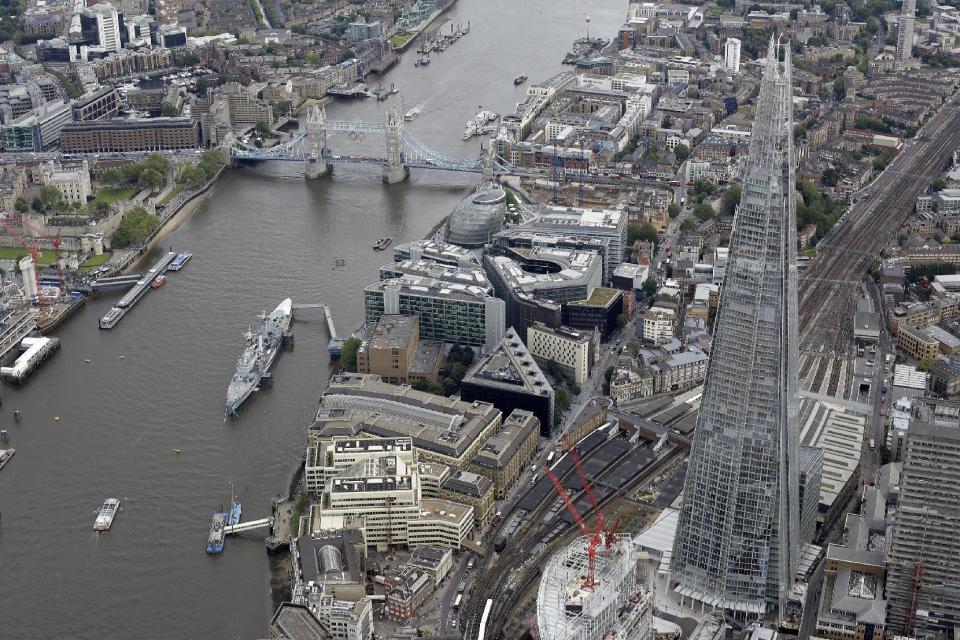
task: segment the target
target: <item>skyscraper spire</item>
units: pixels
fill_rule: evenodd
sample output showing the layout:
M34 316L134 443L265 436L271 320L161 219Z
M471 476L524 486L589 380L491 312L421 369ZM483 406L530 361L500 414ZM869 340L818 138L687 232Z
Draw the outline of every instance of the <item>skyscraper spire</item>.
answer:
M789 46L784 46L784 64L778 62L779 43L771 37L757 105L741 197L731 238L730 257L722 289L713 345L684 492L684 500L673 550L671 582L679 593L710 608L717 607L744 617L781 616L786 596L798 559L798 361L796 223L793 156L791 66Z

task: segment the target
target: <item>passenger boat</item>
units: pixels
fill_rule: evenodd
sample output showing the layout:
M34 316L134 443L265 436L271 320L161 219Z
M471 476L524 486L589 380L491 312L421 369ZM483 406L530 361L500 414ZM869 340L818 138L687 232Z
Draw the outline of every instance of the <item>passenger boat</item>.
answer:
M153 289L157 289L161 287L166 283L167 279L165 275L161 274L156 277L151 283L150 287Z
M95 521L94 528L97 531L106 531L110 529L113 521L120 505L120 501L115 498L108 498L104 503Z
M185 252L177 254L174 260L169 264L168 270L173 271L179 271L185 264L188 261L192 258L192 253Z
M385 237L380 239L373 245L373 249L378 251L386 249L392 242L392 238L388 237Z
M518 86L526 82L528 78L529 77L525 75L521 75L513 79L513 81L514 85Z
M206 550L208 554L215 555L223 551L224 547L225 533L224 529L228 514L223 512L217 512L213 514Z

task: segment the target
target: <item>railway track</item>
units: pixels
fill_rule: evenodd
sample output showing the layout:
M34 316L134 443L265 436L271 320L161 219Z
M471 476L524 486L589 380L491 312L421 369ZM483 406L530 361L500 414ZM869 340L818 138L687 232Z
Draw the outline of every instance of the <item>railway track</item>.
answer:
M526 515L523 524L514 537L507 541L507 546L502 553L482 559L476 570L477 576L470 593L470 597L464 612L463 638L477 638L479 622L486 600L490 598L494 599L494 606L491 612L486 637L492 640L499 638L507 618L506 614L514 603L512 595L521 593L529 584L531 577L539 568L534 564L524 565L531 548L562 520L558 517L548 524L542 524L543 515L556 501L549 500L540 505L537 510ZM631 491L664 469L687 450L675 447L653 463L629 484L614 491L598 501L598 507L602 510L625 492ZM564 527L550 544L545 546L544 550L550 552L578 526L574 523ZM511 571L522 565L526 567L515 578L516 589L506 592L505 588ZM574 472L572 468L560 482L565 482ZM580 498L583 491L570 498L574 503ZM593 514L592 510L582 515L585 521Z
M800 279L799 319L802 334L801 347L805 352L834 357L844 356L849 345L852 316L856 309L855 296L860 281L896 233L901 223L911 212L915 199L941 172L948 162L953 151L960 146L960 110L952 98L933 116L924 129L924 138L903 152L877 181L866 198L853 206L844 222L818 248L818 253Z

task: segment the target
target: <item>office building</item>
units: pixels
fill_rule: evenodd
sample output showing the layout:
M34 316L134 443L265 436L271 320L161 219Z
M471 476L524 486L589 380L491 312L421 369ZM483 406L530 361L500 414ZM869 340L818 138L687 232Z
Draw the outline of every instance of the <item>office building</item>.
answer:
M88 11L95 16L97 29L97 38L100 48L110 51L117 52L121 50L120 17L116 9L108 3L99 3L89 7Z
M386 454L397 457L409 466L415 464L415 455L412 439L408 437L382 438L342 436L334 436L329 439L322 439L311 442L307 449L304 467L305 486L311 495L321 495L328 481L342 471L364 460L381 457Z
M62 131L73 121L73 114L69 101L55 100L43 104L0 128L4 150L10 152L37 152L51 149L61 141Z
M562 323L572 328L588 332L597 331L604 340L616 329L617 319L624 311L624 292L620 290L606 287L596 287L588 299L569 302L562 307Z
M316 595L324 595L347 601L364 600L366 576L366 546L361 532L354 530L329 530L306 534L295 539L291 543L293 596L295 600L307 603Z
M157 37L158 43L161 47L169 49L181 47L185 46L187 41L187 33L184 27L177 25L162 25L157 30Z
M420 337L485 350L493 347L503 335L505 330L505 307L503 301L492 296L482 287L450 283L422 277L406 276L399 278L378 282L364 289L365 321L372 325L384 314L414 315L418 317Z
M811 543L816 537L817 518L823 470L824 450L818 447L802 446L799 449L798 461L799 469L799 512L800 526L798 539L800 543Z
M419 339L419 319L415 316L391 315L383 315L372 329L366 333L357 352L357 372L363 374L375 374L380 376L384 381L397 384L404 383L414 384L421 380L437 382L443 363L443 342Z
M673 309L657 306L653 306L645 312L642 319L643 337L644 341L655 346L661 345L671 341L674 337L674 327L676 320L676 313Z
M446 242L468 248L477 248L489 243L503 225L506 213L506 193L502 187L493 183L486 183L460 202L448 218L446 229Z
M727 266L712 355L705 383L684 490L684 498L672 554L671 585L691 606L716 607L742 619L784 616L788 593L799 561L798 392L798 341L796 259L796 213L792 129L791 52L784 46L784 64L778 63L778 46L772 36L762 78L744 180L745 187L731 239L731 257Z
M452 473L440 486L439 498L464 505L468 505L472 508L476 526L486 526L492 516L496 492L492 480L487 476L465 470L459 470Z
M158 151L184 149L195 149L198 145L198 135L196 126L190 118L173 117L140 120L115 119L94 121L65 125L61 134L61 149L67 153L101 153L139 151Z
M916 637L953 637L960 614L960 543L960 504L956 498L960 493L960 405L956 402L914 399L915 415L907 431L893 537L889 554L889 574L887 587L888 609L887 624L891 633Z
M517 333L511 327L501 341L487 354L478 359L467 372L461 382L460 393L463 400L470 402L478 401L491 403L505 415L510 415L516 408L531 412L538 418L541 435L549 436L552 430L554 409L554 391L536 362Z
M584 332L565 327L552 328L539 323L535 323L527 329L527 345L530 352L541 365L553 360L570 374L579 386L588 380L590 372L599 352L599 334L595 332Z
M389 438L410 437L417 450L418 461L439 463L457 470L466 468L488 439L500 430L502 419L500 410L490 403L449 398L419 391L405 385L399 386L387 384L375 375L343 374L332 377L321 399L321 405L307 435L311 445L337 436Z
M316 533L333 529L354 529L362 531L365 544L383 551L395 545L410 546L429 544L459 549L472 530L474 514L472 507L448 501L422 500L416 465L407 464L403 458L384 452L380 456L367 458L339 472L326 482L319 501L311 507L312 531Z
M496 499L503 499L509 490L513 487L536 452L539 440L540 428L540 421L532 412L520 409L514 409L503 422L502 429L488 440L474 458L471 465L471 469L492 479L496 492Z
M379 272L380 281L410 276L417 278L428 278L440 282L444 282L482 288L490 295L494 295L494 290L482 268L476 264L465 266L449 265L426 260L411 260L407 259L381 266Z
M401 262L406 260L427 261L461 267L474 267L479 266L479 262L474 252L459 246L433 240L423 240L402 244L394 245L393 251L394 261Z
M550 247L536 247L532 249L517 249L504 247L484 257L484 268L498 298L504 300L506 309L506 324L516 330L518 334L525 335L529 326L536 321L555 328L563 322L563 306L574 301L589 299L602 282L603 270L602 256L594 252Z
M538 209L537 216L521 225L519 229L539 235L559 237L579 236L583 238L596 238L606 242L609 248L604 254L604 269L603 282L609 282L615 269L623 262L623 253L626 245L628 217L626 211L593 209L544 205Z
M735 74L739 73L740 68L741 42L738 38L728 38L725 44L725 51L724 64L725 68Z
M73 102L74 121L80 122L112 118L120 114L121 104L121 99L117 90L112 87L105 87L80 97Z

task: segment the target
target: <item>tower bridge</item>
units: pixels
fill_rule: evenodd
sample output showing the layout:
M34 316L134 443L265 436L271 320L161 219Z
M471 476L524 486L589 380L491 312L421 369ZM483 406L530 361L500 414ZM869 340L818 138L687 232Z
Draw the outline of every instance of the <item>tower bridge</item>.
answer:
M309 179L321 177L331 172L334 164L352 164L382 166L383 180L389 184L400 182L407 178L411 168L419 169L476 173L482 173L486 179L496 174L516 174L516 167L496 154L492 147L485 153L472 158L462 159L449 157L427 146L404 129L402 116L397 106L388 111L384 123L327 120L324 107L316 106L311 107L299 132L286 142L269 148L258 148L233 138L229 142L230 157L236 162L274 160L304 163L305 177ZM384 138L384 157L336 154L328 147L328 135L331 131L355 134L382 134Z

